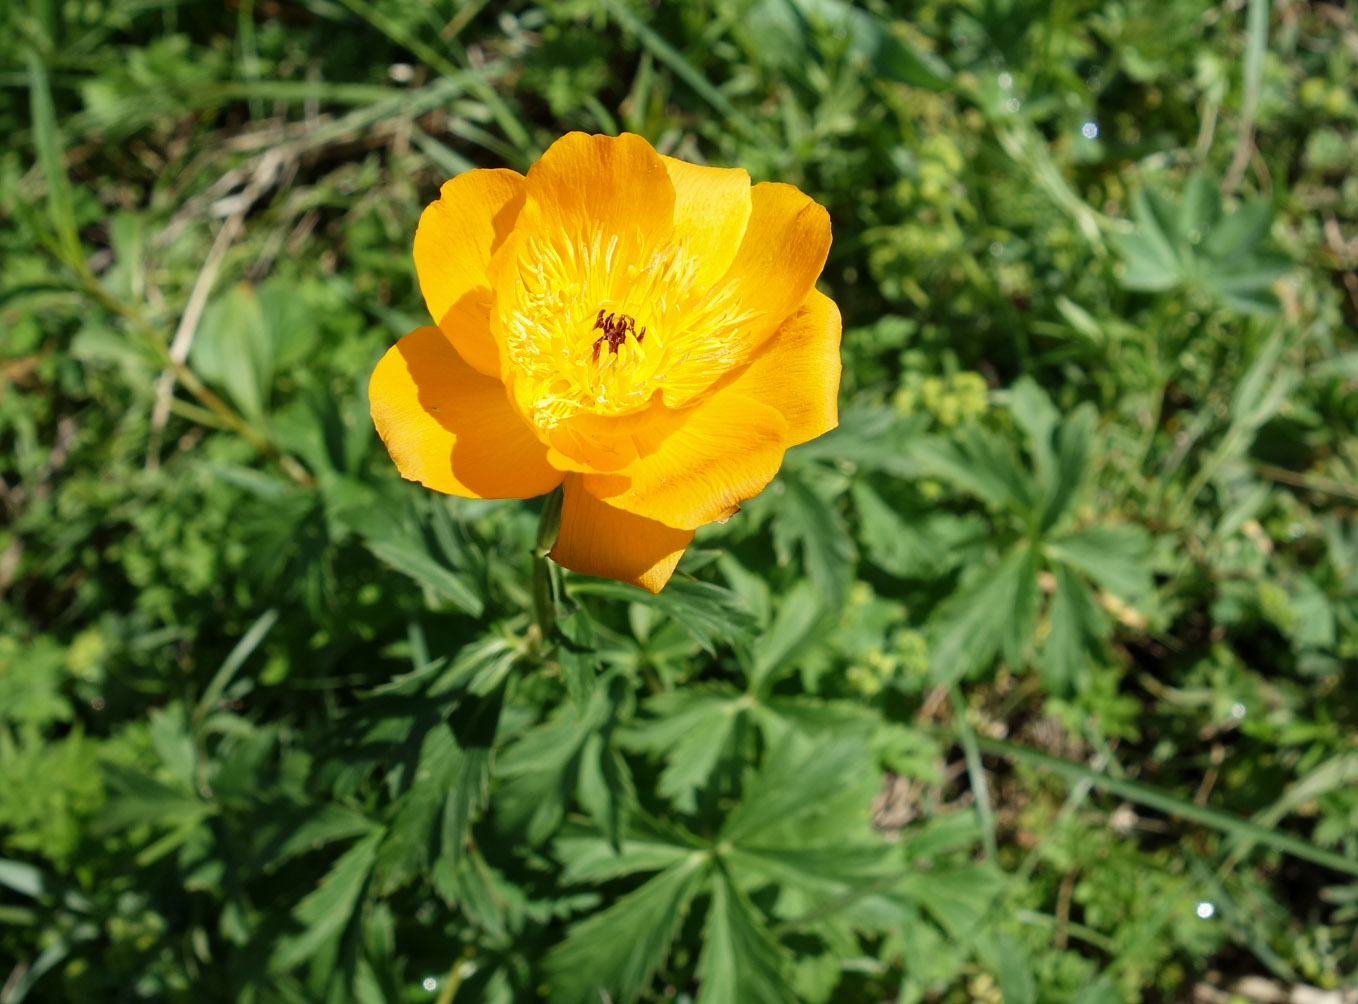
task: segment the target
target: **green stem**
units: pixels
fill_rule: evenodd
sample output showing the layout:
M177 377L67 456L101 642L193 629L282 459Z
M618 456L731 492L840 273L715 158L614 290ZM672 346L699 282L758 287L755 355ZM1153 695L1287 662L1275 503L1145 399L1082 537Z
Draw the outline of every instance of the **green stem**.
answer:
M534 622L537 632L539 645L544 645L553 633L556 622L556 610L551 585L547 556L555 542L559 529L562 504L562 488L558 487L544 498L533 554L532 591L534 611Z

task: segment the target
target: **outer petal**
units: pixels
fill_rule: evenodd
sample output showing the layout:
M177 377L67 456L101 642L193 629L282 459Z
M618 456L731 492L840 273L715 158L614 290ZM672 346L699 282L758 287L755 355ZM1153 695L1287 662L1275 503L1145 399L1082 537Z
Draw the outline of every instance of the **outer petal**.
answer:
M607 237L638 238L642 244L665 237L671 231L675 199L674 187L659 155L643 138L629 133L613 137L572 132L558 139L528 171L525 210L518 229L584 239L598 231Z
M662 161L675 188L674 225L675 237L685 239L698 262L696 278L702 286L710 286L726 272L741 244L751 213L751 185L748 173L742 169L726 169L701 166L662 156Z
M488 330L487 319L494 301L486 271L492 255L509 234L524 203L525 177L509 170L478 169L459 175L443 184L439 200L427 207L420 219L414 241L414 254L418 279L431 315L465 360L481 374L499 376L499 352Z
M626 581L656 593L666 584L685 548L692 541L693 531L675 529L615 507L591 495L585 488L580 474L566 475L559 535L550 555L558 563L576 572Z
M546 450L510 404L502 384L473 370L454 350L439 329L427 326L415 330L387 351L375 369L369 384L370 411L377 429L402 476L440 492L474 498L525 498L544 494L561 482L563 474L547 465Z
M759 312L750 324L747 341L757 345L770 335L806 298L823 269L831 242L830 218L825 209L792 185L764 182L752 188L752 212L743 241L725 277L737 285L743 309Z
M841 335L841 316L836 304L814 288L801 307L762 346L748 367L735 376L729 385L731 390L776 408L787 421L786 445L791 446L806 442L835 428L838 423L837 401L841 371L840 347Z
M695 407L676 413L670 428L651 427L634 435L640 458L617 475L584 474L585 489L618 508L688 531L729 514L738 503L757 494L777 473L785 448L787 423L777 409L729 389L716 392Z
M730 374L749 362L766 341L805 300L824 266L831 240L829 216L825 209L791 185L762 182L751 189L752 212L737 254L717 286L719 298L734 304L734 310L744 319L716 340L696 341L686 362L669 373L663 391L664 404L674 408L686 406Z

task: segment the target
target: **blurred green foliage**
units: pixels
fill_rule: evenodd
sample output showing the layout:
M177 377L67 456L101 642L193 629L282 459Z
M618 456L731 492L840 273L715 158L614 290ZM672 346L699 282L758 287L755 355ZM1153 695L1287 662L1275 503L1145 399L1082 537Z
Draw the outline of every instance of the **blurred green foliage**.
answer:
M1358 25L1347 7L1291 0L849 4L843 0L541 0L235 0L231 3L18 0L0 13L0 885L0 1001L579 1002L1171 1001L1250 975L1331 989L1358 973L1358 173ZM384 347L425 320L409 251L417 215L445 177L474 166L525 166L564 130L639 131L667 152L797 184L831 209L836 239L822 283L844 310L842 427L790 454L780 478L729 523L704 529L663 594L561 574L561 630L544 645L530 628L530 565L539 503L446 500L401 481L372 433L363 386Z

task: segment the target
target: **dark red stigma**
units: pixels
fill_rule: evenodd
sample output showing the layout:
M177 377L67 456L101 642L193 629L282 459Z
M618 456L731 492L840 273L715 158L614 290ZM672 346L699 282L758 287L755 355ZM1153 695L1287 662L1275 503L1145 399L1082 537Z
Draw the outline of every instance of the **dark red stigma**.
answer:
M633 317L619 313L610 313L605 316L605 310L600 308L593 328L604 332L593 344L593 361L598 362L602 345L607 342L610 353L616 355L620 346L624 343L628 334L632 335L637 343L641 343L645 336L646 328L637 329Z

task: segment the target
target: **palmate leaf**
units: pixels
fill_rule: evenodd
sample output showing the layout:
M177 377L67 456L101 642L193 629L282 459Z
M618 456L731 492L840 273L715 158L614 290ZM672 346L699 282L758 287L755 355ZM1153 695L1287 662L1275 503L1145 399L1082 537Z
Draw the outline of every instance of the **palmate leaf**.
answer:
M598 1004L603 989L619 1004L631 1004L648 986L658 968L663 964L696 896L706 882L711 858L696 852L617 900L611 907L571 926L565 940L552 951L546 960L554 992L552 1000L566 1004Z
M924 475L938 479L979 498L994 509L1007 510L1025 519L1033 512L1036 490L1030 474L1021 467L1011 447L992 433L980 427L969 427L948 438L937 436L923 437L911 445L910 453Z
M897 894L914 901L934 918L954 939L967 940L977 934L989 917L996 900L1005 890L1008 880L1003 873L991 865L969 864L949 869L911 873L896 890Z
M1043 651L1041 670L1047 689L1054 694L1062 694L1078 688L1082 677L1086 677L1090 657L1102 651L1105 628L1104 617L1085 587L1067 565L1057 564L1055 568L1056 588L1048 613L1050 627Z
M767 752L763 769L745 785L744 797L728 816L720 831L722 840L738 845L758 843L765 832L830 810L846 790L852 791L852 781L873 768L864 742L856 734L809 739L789 729L777 744Z
M746 707L737 691L726 685L712 685L665 692L647 701L645 708L653 716L640 721L626 732L623 742L629 749L660 754L667 760L657 786L657 793L670 801L683 813L696 810L696 791L711 779L720 761L730 753L729 744L736 724Z
M904 42L893 30L890 23L876 14L859 8L845 0L761 0L746 13L750 29L758 33L761 45L768 45L766 60L770 63L800 64L813 57L816 49L815 29L824 29L838 41L847 43L849 54L871 66L876 77L934 91L948 88L951 71L937 56Z
M1097 411L1090 405L1081 406L1063 419L1046 393L1031 378L1025 377L1015 383L1010 392L1009 404L1011 413L1026 435L1033 460L1038 499L1036 503L1037 530L1042 533L1051 528L1069 508L1088 471L1088 459L1093 447Z
M1044 533L1054 526L1069 510L1089 470L1089 460L1094 448L1095 431L1098 419L1097 412L1092 404L1086 403L1073 411L1063 420L1056 434L1056 469L1050 486L1045 495L1045 504L1041 513L1040 528Z
M902 874L899 857L890 846L880 841L874 844L841 842L825 846L795 846L789 847L737 846L724 858L745 888L752 889L763 882L800 890L819 902L835 900L856 889L869 889L882 885L889 876ZM869 831L863 826L861 835L865 837Z
M860 471L876 471L899 479L912 479L919 476L919 469L909 455L908 445L920 437L927 423L925 416L902 417L892 406L856 401L841 408L837 428L811 442L798 446L789 454L800 463L851 464Z
M1043 545L1048 559L1068 565L1121 599L1132 602L1148 597L1152 590L1151 571L1148 560L1150 548L1149 536L1141 527L1129 525L1095 527L1050 538Z
M425 870L430 859L434 822L454 783L460 752L447 725L439 721L428 731L421 746L417 768L410 788L401 798L379 855L378 870L381 891L388 894Z
M619 751L603 734L596 732L587 739L581 758L578 776L577 796L581 804L607 836L612 845L617 846L620 842L627 815L637 803L637 796L630 769Z
M675 827L668 827L654 819L644 819L634 824L617 846L602 839L597 834L572 826L552 844L556 857L564 866L563 881L570 883L595 883L642 872L655 872L676 866L703 846L703 842L686 831Z
M384 530L364 535L364 543L372 553L386 564L408 576L435 594L444 597L460 609L473 616L478 616L484 611L484 603L471 583L437 559L417 535L401 532L398 528L390 527Z
M698 962L699 989L697 1004L796 1004L796 998L784 975L787 955L766 932L763 920L748 899L720 872L712 884L712 894L704 932L704 946Z
M625 763L612 755L610 718L616 713L615 698L622 699L620 685L598 687L584 709L569 704L559 709L552 719L529 731L504 751L497 761L498 775L504 781L497 794L497 809L511 825L525 825L529 841L537 844L552 834L564 818L568 796L582 783L586 786L581 795L592 812L607 820L618 813L618 819L629 802L633 787ZM606 731L611 739L587 751L590 739ZM599 776L593 776L582 766L587 752L598 762L590 768Z
M485 807L488 797L496 732L499 724L505 691L503 686L480 699L463 701L450 715L448 723L459 752L453 763L452 780L444 806L441 822L441 837L443 853L456 861L466 844L468 831L474 816Z
M409 786L398 802L379 856L378 871L382 892L390 892L426 870L431 857L440 850L455 863L463 850L472 818L486 804L495 736L504 694L503 687L483 697L468 695L452 711L447 721L417 717L415 727L426 726L423 736L411 737L420 746Z
M761 632L752 647L752 663L749 668L748 691L763 698L774 683L784 675L784 670L819 640L832 616L817 589L808 580L802 580L778 602L776 615L765 631Z
M950 683L983 666L1003 647L1007 659L1015 665L1021 660L1023 648L1031 637L1037 610L1036 559L1032 548L1025 542L1014 546L995 567L976 574L938 608L930 624L931 653L930 678L936 685Z
M379 824L360 813L335 804L329 804L294 814L288 814L274 810L262 828L255 833L265 869L272 871L293 858L317 849L331 842L357 837L372 832Z
M788 563L794 549L799 547L808 574L831 608L836 609L842 605L856 555L854 544L837 506L818 491L794 469L785 468L778 480L784 490L778 517L773 526L773 539L780 563Z
M282 939L274 949L270 962L272 968L286 970L315 955L327 944L336 941L350 923L375 862L382 831L374 831L361 839L342 855L316 889L299 902L293 912L293 918L304 928L300 933Z
M274 353L269 323L253 288L248 283L240 283L214 299L205 309L192 345L190 362L194 370L206 380L224 389L235 404L249 418L258 419L265 411L274 368Z
M576 578L571 580L569 590L573 595L593 595L621 601L642 603L655 608L673 618L710 654L715 654L718 643L735 643L748 637L754 625L753 618L733 592L711 583L672 579L661 593L653 595L643 589L623 583L597 579Z
M1178 203L1152 188L1135 193L1132 202L1136 228L1133 232L1113 235L1111 241L1122 260L1121 284L1129 289L1158 292L1181 286L1195 287L1212 294L1230 308L1245 313L1270 313L1276 311L1279 302L1270 287L1293 264L1288 257L1262 249L1273 217L1273 205L1267 200L1252 200L1224 215L1215 184L1200 174L1189 181Z
M866 560L899 578L928 578L941 574L958 563L962 549L969 539L982 537L985 532L984 520L974 514L963 516L939 510L914 513L905 518L887 503L865 480L859 479L852 484L851 491L859 522L859 535Z

